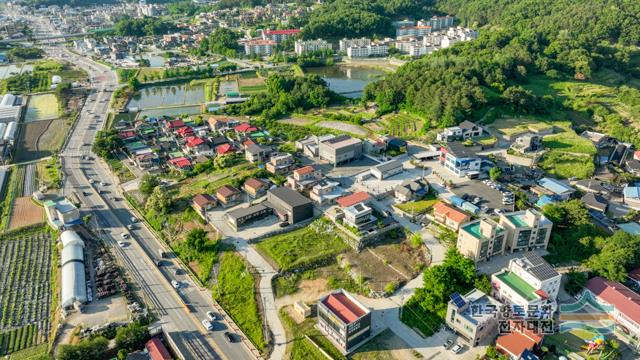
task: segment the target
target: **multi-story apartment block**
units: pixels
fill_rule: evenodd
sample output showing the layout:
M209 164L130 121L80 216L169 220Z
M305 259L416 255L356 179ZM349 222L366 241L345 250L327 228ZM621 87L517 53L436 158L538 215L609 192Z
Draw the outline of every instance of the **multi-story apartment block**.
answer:
M475 261L487 261L492 257L498 255L503 255L507 236L507 231L501 226L490 218L485 218L467 223L461 226L458 233L457 247L461 254Z
M295 43L295 52L298 56L308 52L313 52L328 49L332 49L331 44L325 40L321 39L314 40L297 40Z
M446 16L434 16L428 20L422 20L418 21L417 25L422 26L428 26L432 28L432 30L439 30L445 28L452 27L454 24L454 17L448 15Z
M268 56L272 54L274 49L276 45L275 41L267 39L251 39L242 41L244 46L245 54L249 56L254 55Z
M324 141L319 144L319 154L320 158L325 160L332 164L337 165L361 158L363 148L363 144L361 140L352 137L348 135L340 135Z
M371 335L372 320L371 315L371 311L363 305L342 288L327 295L319 300L318 305L318 327L337 348L344 354L349 353L368 340Z
M342 52L346 53L348 48L355 47L365 47L371 45L372 42L371 39L362 37L364 38L350 39L345 38L339 41L339 51Z
M291 169L294 163L294 160L291 154L287 153L276 153L271 156L269 160L266 164L266 170L270 173L277 175L285 174Z
M441 148L440 163L444 165L445 168L454 174L460 177L477 174L480 170L481 164L481 158L476 153L475 149L472 147L467 147L460 142L451 142Z
M346 49L347 57L350 58L375 57L379 57L388 55L388 45L383 43L379 44L373 44L365 46L351 46Z
M458 293L452 294L447 306L446 322L448 326L465 339L473 346L490 343L497 337L499 328L498 327L497 310L500 309L500 304L497 300L477 289L474 289L463 296Z
M275 41L277 43L279 43L297 35L301 31L298 29L286 29L282 30L263 30L262 35L263 39Z
M546 249L549 241L553 225L554 224L541 213L534 209L528 209L526 210L503 214L501 215L499 223L508 233L506 245L506 249L512 252L517 251L529 251L535 249Z
M432 28L430 26L422 25L418 25L416 26L409 26L401 27L396 29L396 37L409 36L425 36L431 33Z
M557 309L556 299L560 288L561 280L561 275L543 259L538 255L532 252L527 252L520 258L510 260L508 267L492 275L491 279L494 297L508 304L520 306L525 312L535 308L539 311L546 310L542 307L548 307L546 313L537 315L546 316L551 315ZM523 314L523 316L532 314Z

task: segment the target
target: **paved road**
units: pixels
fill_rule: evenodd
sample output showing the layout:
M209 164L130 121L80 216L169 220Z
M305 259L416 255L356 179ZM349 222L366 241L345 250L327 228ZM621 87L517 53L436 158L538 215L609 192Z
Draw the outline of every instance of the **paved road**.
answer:
M121 199L111 173L103 162L98 160L82 160L83 154L95 158L91 151L91 147L96 131L104 125L111 92L117 85L116 75L106 67L57 48L47 48L51 57L63 57L83 68L95 79L92 90L68 141L61 155L64 175L64 193L68 194L74 191L80 194L87 193L81 196L83 214L90 213L93 218L93 224L97 226L107 243L112 244L120 260L124 263L136 284L140 287L147 301L155 307L160 318L159 322L167 332L186 359L254 359L242 342L229 343L224 339L223 332L228 329L227 321L218 321L213 332L205 332L199 321L206 318L206 311L215 309L209 290L200 289L185 275L176 275L177 261L170 266L159 268L154 264L158 251L163 246L147 228L138 223L131 232L125 226L131 223L132 214L125 201ZM129 233L132 238L124 249L118 246L116 241L122 241L122 233ZM178 293L170 286L170 281L175 279L185 285ZM192 305L195 313L190 313L184 305L184 301ZM103 195L98 194L98 190L103 191ZM90 183L89 179L93 179L94 183Z

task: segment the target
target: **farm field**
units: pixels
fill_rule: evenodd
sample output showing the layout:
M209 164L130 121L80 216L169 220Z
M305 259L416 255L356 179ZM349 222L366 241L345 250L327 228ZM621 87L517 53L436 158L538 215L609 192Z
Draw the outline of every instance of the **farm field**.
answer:
M239 89L242 94L252 94L260 92L266 91L266 86L265 82L263 78L257 77L255 73L249 74L243 74L238 78L239 85Z
M415 137L421 135L424 124L423 120L415 115L404 112L386 115L381 118L379 123L383 125L387 133L393 136L406 137Z
M15 229L40 223L43 221L43 209L32 201L31 197L19 197L15 199L9 225L9 229Z
M324 220L316 220L309 226L290 232L274 236L259 242L256 246L258 250L264 253L275 262L281 271L291 270L301 266L314 263L323 259L332 258L336 255L350 248L334 233L332 224Z
M53 120L45 120L43 121L37 121L25 123L19 126L19 135L16 144L14 158L15 162L29 161L39 159L51 155L53 151L39 149L38 142L41 137L47 130Z
M51 286L56 283L52 279L53 255L55 251L55 246L53 236L45 226L38 226L5 233L0 241L0 299L2 306L0 310L0 355L5 355L41 344L45 343L49 340L51 324L50 320L54 295Z
M52 159L39 162L36 165L37 179L49 189L56 188L60 186L61 175L58 168L57 157L50 158Z
M491 123L487 125L488 128L496 131L509 138L522 133L533 130L539 131L548 129L554 125L552 125L542 121L530 118L501 117L501 118L496 119Z
M32 95L29 100L25 115L25 122L45 120L49 120L57 118L59 114L59 106L57 98L54 94L42 94L38 95Z
M57 152L62 146L66 136L70 128L72 123L72 119L57 119L51 121L47 129L41 136L38 140L37 146L37 150L52 153Z

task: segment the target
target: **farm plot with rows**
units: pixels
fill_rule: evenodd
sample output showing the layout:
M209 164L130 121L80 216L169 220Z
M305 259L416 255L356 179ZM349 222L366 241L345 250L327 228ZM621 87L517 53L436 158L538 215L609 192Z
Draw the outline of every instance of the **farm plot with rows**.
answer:
M47 342L50 337L52 300L52 259L55 245L52 235L44 225L5 233L0 241L0 356L12 353Z
M382 117L380 122L385 128L388 133L393 136L406 137L419 136L421 133L424 125L424 121L414 114L404 113L401 113L386 115Z

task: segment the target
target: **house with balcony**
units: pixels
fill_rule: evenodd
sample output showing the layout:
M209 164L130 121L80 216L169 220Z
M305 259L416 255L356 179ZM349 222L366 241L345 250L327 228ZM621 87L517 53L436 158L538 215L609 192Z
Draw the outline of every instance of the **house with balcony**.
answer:
M497 300L477 289L474 289L463 296L458 293L451 294L450 299L447 305L446 324L458 334L466 340L471 346L486 345L492 343L499 333L498 313L501 304Z
M462 224L469 222L471 218L470 215L444 202L440 201L433 206L433 216L435 221L457 232Z
M287 177L287 185L291 188L295 190L300 192L304 192L309 190L319 182L322 178L322 173L319 168L314 167L309 165L298 169L294 170L292 174Z
M350 227L359 231L364 229L368 227L378 219L373 215L373 209L365 204L363 203L359 203L342 209L344 215L342 220L344 225Z
M463 141L475 137L480 137L483 133L483 129L479 126L472 122L468 121L464 121L457 126L446 128L441 132L437 134L437 141L446 143L454 141Z
M460 142L452 142L441 147L439 161L447 170L459 177L471 177L479 175L481 168L481 158L477 154L481 147L473 146L466 146Z
M477 262L482 261L488 261L494 256L503 255L505 247L507 235L507 231L495 221L487 217L464 224L460 228L458 234L457 247L461 254Z
M330 204L343 195L344 189L341 188L338 182L325 179L313 186L309 194L312 201L318 205Z
M551 234L553 223L549 220L540 212L534 209L525 210L502 214L499 221L501 227L503 227L507 232L506 250L508 250L512 253L516 251L530 251L536 249L546 249L548 245Z
M537 315L541 317L547 317L553 314L557 308L556 300L561 284L561 275L556 270L537 254L532 252L527 252L521 257L510 260L508 267L492 275L491 279L494 297L506 304L519 306L526 310L535 307L544 312Z
M266 170L270 173L276 175L280 175L288 173L294 165L294 160L292 155L288 153L273 153L266 165Z

